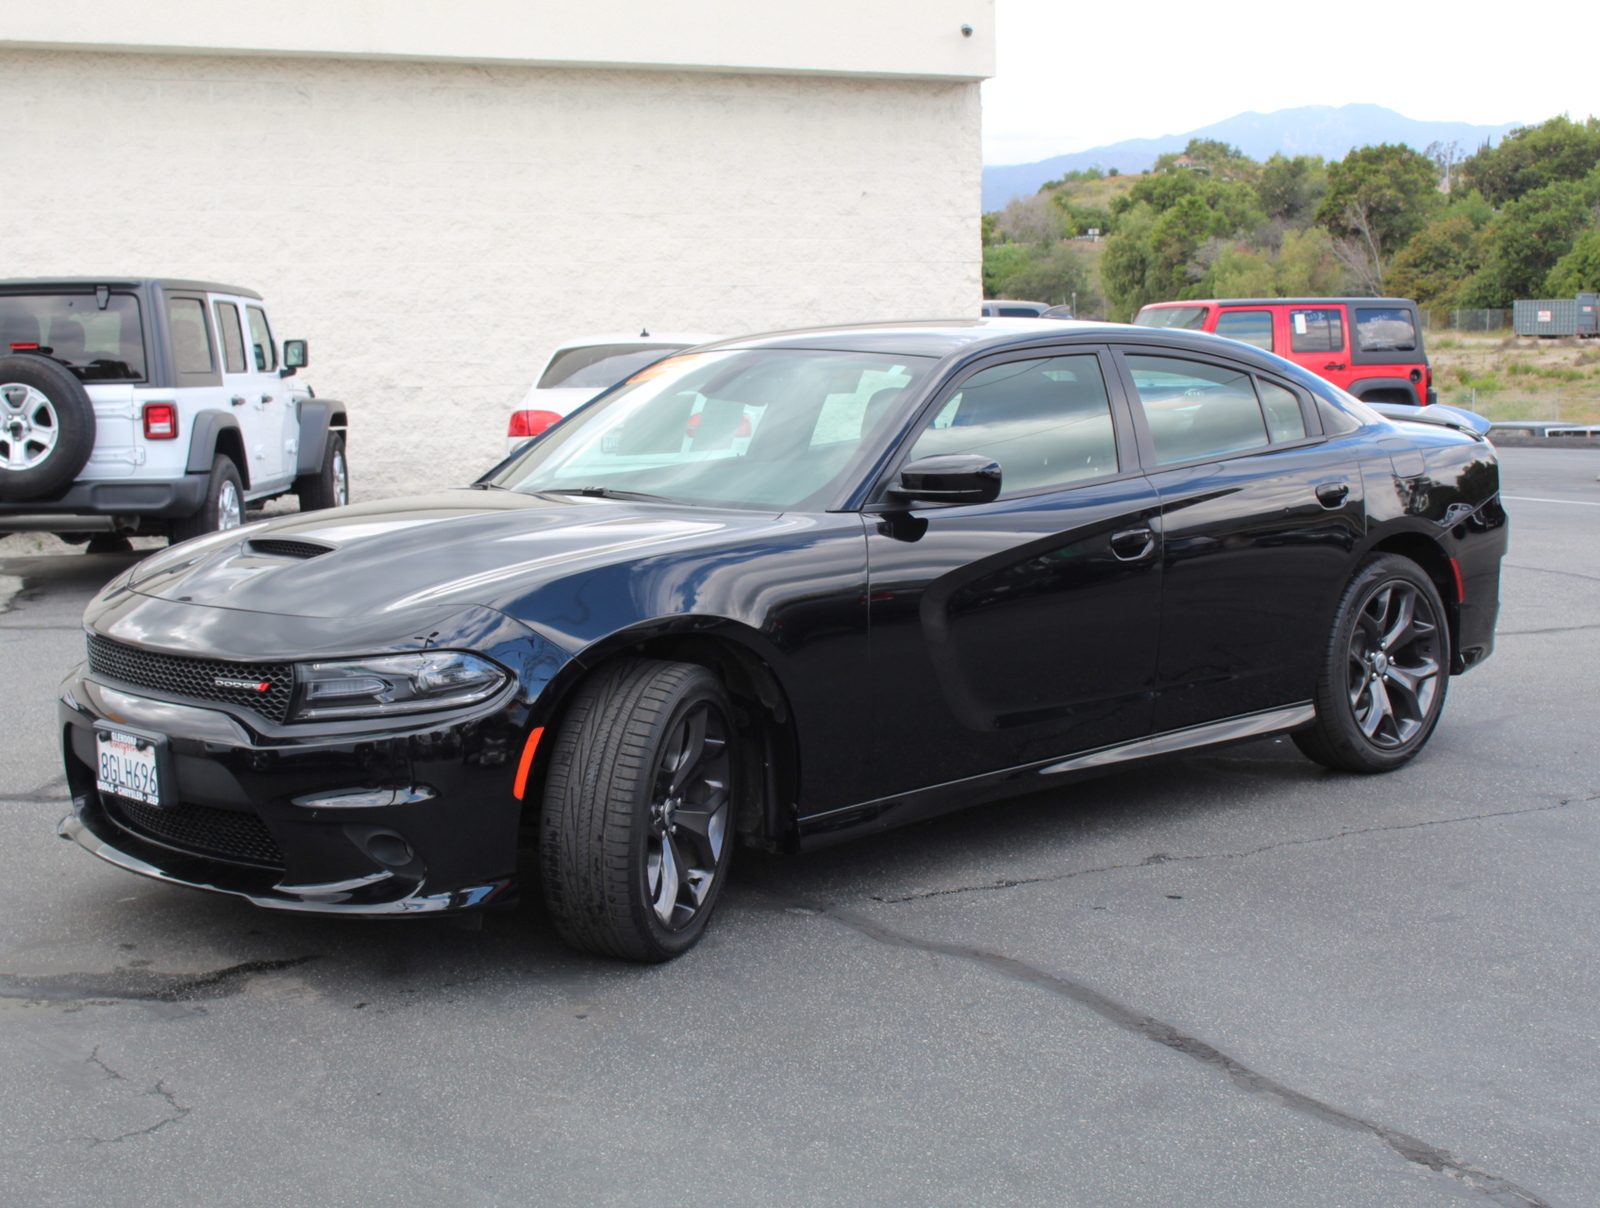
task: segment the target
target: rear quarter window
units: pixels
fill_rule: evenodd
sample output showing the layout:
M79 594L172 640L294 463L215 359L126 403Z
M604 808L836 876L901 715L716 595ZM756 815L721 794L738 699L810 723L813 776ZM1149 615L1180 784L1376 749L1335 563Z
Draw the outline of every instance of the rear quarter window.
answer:
M1355 312L1355 325L1358 348L1364 352L1399 352L1416 351L1418 346L1416 327L1411 312L1401 308L1358 308Z

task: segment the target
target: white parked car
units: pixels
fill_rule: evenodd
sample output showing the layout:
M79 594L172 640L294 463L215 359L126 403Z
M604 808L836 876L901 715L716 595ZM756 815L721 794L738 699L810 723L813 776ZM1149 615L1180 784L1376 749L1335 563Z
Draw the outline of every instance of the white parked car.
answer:
M648 365L681 349L723 340L726 336L701 333L650 333L646 331L638 334L604 334L568 341L556 349L537 380L509 417L507 432L507 454L512 451L606 389Z

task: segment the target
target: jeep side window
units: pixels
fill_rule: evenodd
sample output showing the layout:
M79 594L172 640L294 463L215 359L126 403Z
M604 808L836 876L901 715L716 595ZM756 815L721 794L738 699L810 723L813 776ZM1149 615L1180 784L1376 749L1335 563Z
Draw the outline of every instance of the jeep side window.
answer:
M1343 318L1340 309L1320 309L1316 310L1294 310L1290 312L1291 346L1293 353L1341 352L1344 348Z
M215 371L203 306L197 298L168 298L168 314L172 340L175 371L180 374L196 374L209 375Z
M1273 351L1273 316L1270 310L1234 310L1222 312L1217 321L1214 334L1250 344L1268 351Z
M260 307L246 306L254 363L254 367L257 372L270 372L278 369L278 355L264 311Z
M224 353L224 367L226 373L245 373L246 369L244 342L238 309L235 304L218 301L214 305Z

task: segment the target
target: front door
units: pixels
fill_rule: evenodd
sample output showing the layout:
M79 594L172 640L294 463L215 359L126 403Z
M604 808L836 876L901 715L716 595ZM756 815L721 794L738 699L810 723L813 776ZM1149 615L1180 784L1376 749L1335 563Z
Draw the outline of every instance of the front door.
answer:
M1365 523L1358 465L1341 443L1323 439L1310 396L1289 383L1229 362L1126 348L1121 357L1151 480L1160 498L1159 526L1163 535L1163 599L1155 731L1166 731L1310 699L1340 592Z
M275 399L265 393L247 352L242 300L212 299L222 356L223 383L232 413L239 423L247 458L247 491L256 493L266 486L275 484L283 475L282 427L281 408L275 407Z
M294 403L286 384L279 374L278 350L264 310L258 302L241 302L244 314L247 366L252 378L252 397L259 402L268 439L274 439L279 462L277 476L281 480L294 476L298 462L299 420Z
M904 456L907 460L936 454L977 453L992 456L1003 468L1002 496L989 504L921 507L867 518L874 745L882 754L872 773L878 798L1140 737L1149 729L1160 602L1159 540L1151 525L1158 499L1139 471L1130 424L1104 350L1074 348L1058 355L990 362L947 391Z

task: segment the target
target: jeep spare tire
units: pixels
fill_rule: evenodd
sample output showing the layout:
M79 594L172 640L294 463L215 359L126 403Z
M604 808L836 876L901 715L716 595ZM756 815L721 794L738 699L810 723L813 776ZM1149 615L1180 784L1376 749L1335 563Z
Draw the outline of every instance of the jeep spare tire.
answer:
M93 406L82 384L67 368L41 354L19 354L0 357L0 501L14 502L50 495L72 484L87 462L95 444L96 427Z

